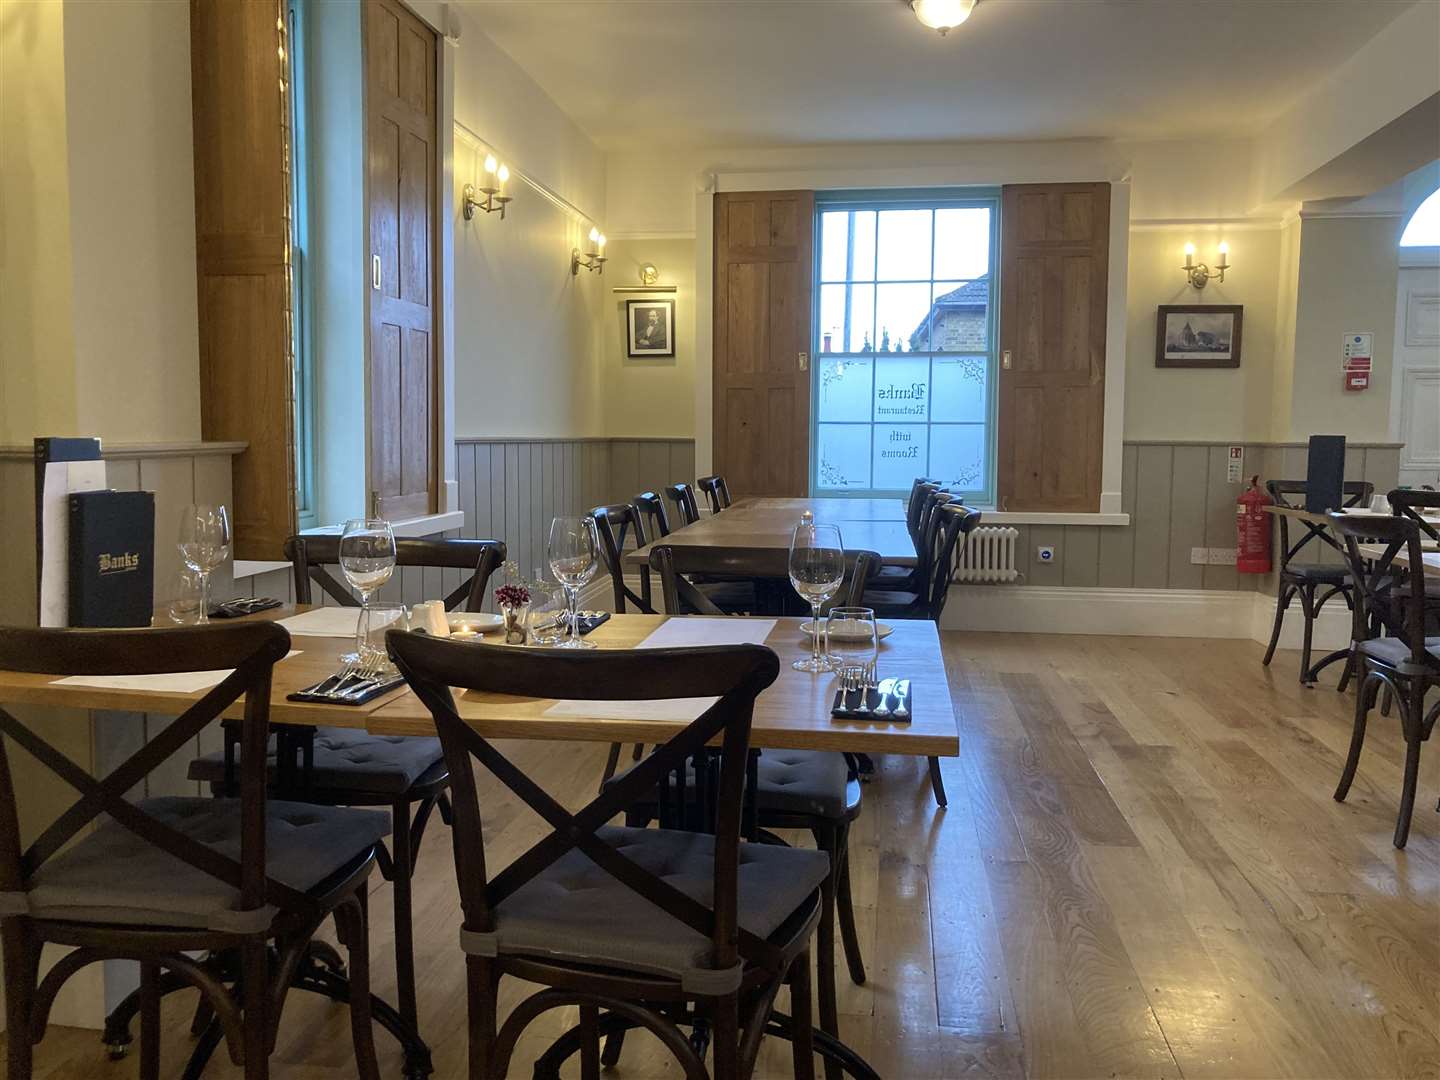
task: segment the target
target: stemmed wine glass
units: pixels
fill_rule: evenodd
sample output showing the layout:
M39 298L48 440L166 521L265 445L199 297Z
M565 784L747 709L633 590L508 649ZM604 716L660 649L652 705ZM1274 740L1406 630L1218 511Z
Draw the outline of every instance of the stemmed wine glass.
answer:
M788 564L790 581L797 593L811 604L812 653L810 657L794 661L792 666L797 670L819 673L830 670L829 662L821 655L821 633L820 612L822 604L835 595L843 582L845 562L840 530L837 526L803 522L795 527L790 547Z
M556 579L561 583L566 595L570 632L568 638L557 646L563 648L595 648L595 644L580 638L578 622L578 600L580 589L594 577L598 568L598 537L593 517L557 516L552 521L549 533L547 551L548 563Z
M223 505L190 504L182 512L178 543L178 549L186 566L199 577L200 595L197 624L208 624L210 574L229 557L232 540L227 511Z
M339 547L339 563L346 581L361 594L362 611L357 619L356 646L354 654L345 654L340 658L347 663L361 662L367 655L366 631L371 596L389 580L395 569L397 554L394 532L389 522L382 519L355 519L344 522Z

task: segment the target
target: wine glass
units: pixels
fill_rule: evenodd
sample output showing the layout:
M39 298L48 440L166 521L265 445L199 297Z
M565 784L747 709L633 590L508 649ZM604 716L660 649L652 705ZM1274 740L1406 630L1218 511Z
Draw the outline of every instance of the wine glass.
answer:
M185 565L199 577L199 605L196 624L208 624L210 575L230 554L232 540L227 511L223 505L201 504L190 504L182 511L179 534L178 548Z
M557 647L566 648L595 648L594 643L585 641L579 636L578 617L578 599L580 589L594 577L598 568L598 537L593 517L557 516L552 521L548 538L547 555L550 568L564 589L567 601L570 632L568 638Z
M811 604L812 655L793 662L794 669L815 673L828 672L830 665L821 653L821 606L838 592L844 578L845 559L840 530L837 526L804 522L794 528L789 553L789 579L796 592Z
M397 557L395 536L390 523L382 519L352 519L343 525L339 547L339 563L346 581L361 594L362 610L357 620L355 653L341 655L342 662L351 663L362 661L366 654L365 630L371 596L385 584L393 574Z

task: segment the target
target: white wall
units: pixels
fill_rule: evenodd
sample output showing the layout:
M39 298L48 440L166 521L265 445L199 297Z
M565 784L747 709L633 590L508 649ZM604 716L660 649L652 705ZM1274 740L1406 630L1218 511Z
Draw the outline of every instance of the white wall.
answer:
M695 315L694 241L689 239L618 239L610 244L605 272L606 291L601 313L603 347L604 433L615 438L652 437L687 438L694 437ZM676 306L675 357L627 359L626 314L627 299L673 298ZM639 286L639 268L649 262L659 269L659 283L678 287L673 294L618 294L610 292L612 285Z

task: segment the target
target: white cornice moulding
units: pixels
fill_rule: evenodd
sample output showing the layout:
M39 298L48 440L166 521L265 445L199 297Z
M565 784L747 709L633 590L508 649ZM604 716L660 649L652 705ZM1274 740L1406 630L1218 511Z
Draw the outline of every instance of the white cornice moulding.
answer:
M1390 210L1346 210L1342 209L1308 210L1303 208L1298 211L1298 217L1303 220L1343 219L1348 218L1371 219L1403 219L1409 216L1404 211Z
M1131 232L1142 232L1197 230L1209 228L1223 229L1228 232L1273 231L1282 228L1285 222L1282 217L1268 218L1246 218L1240 219L1226 218L1162 219L1131 219L1129 226Z
M637 230L635 231L619 231L609 234L607 238L609 242L622 241L671 241L684 240L694 242L696 233L692 230L686 231L655 231Z

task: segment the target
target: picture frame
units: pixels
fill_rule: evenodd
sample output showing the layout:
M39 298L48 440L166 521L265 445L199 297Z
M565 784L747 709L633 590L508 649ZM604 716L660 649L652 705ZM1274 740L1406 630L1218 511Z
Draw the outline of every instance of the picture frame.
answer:
M626 318L627 358L673 358L675 354L675 299L631 299L626 301Z
M1161 368L1239 368L1241 357L1243 317L1243 305L1160 305L1157 312L1155 366Z

